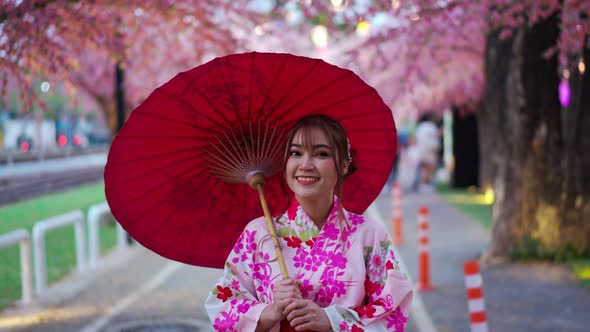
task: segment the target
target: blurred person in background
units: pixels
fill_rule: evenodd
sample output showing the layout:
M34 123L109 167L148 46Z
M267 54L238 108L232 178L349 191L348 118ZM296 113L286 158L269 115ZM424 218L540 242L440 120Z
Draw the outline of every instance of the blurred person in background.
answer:
M400 165L405 156L404 156L408 147L411 136L410 131L406 128L399 128L397 134L397 142L398 146L394 163L392 170L388 178L386 185L383 190L385 194L391 191L393 184L398 181L401 165Z
M417 163L416 179L414 185L414 189L420 192L434 192L433 179L436 169L439 164L439 160L441 145L441 131L432 115L425 115L419 122L416 128L415 139L415 156Z

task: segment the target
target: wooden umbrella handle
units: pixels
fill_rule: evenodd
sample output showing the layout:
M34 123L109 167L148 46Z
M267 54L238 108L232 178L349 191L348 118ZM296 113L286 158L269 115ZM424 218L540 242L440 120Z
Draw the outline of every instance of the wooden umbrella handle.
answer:
M265 218L269 232L270 232L277 256L283 280L289 277L282 252L271 215L262 188L262 184L258 183L256 186L264 213Z

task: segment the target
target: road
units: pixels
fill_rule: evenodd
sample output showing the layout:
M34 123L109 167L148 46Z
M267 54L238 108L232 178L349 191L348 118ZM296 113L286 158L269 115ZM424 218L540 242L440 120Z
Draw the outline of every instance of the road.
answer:
M99 153L97 154L71 157L67 158L47 160L40 162L24 162L0 166L0 206L31 198L52 192L59 191L74 187L83 184L100 180L103 176L104 165L106 164L106 153Z

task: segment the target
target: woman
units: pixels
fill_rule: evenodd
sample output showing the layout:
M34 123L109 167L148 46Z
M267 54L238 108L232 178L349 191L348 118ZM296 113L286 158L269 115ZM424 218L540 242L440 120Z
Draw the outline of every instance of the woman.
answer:
M286 183L294 194L294 198L286 212L274 221L282 247L290 278L282 280L278 262L263 217L253 220L246 227L226 261L224 273L204 304L215 329L219 331L403 331L411 302L412 287L406 277L399 269L386 228L382 224L346 211L339 203L344 179L356 170L344 128L335 120L322 114L302 118L288 133L284 169Z

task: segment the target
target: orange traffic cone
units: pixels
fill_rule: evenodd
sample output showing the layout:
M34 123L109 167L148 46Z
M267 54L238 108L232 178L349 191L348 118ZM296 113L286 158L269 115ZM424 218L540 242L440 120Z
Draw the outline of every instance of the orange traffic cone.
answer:
M487 332L488 328L482 286L482 279L477 261L467 261L464 265L465 283L467 291L468 306L471 324L471 332Z
M394 244L398 245L403 243L403 224L401 204L401 189L397 181L392 187L392 208L393 230L393 236Z
M418 227L419 229L418 235L419 239L418 249L419 253L419 261L418 282L417 289L423 291L428 291L433 289L430 280L430 260L429 231L429 209L424 206L419 209Z

